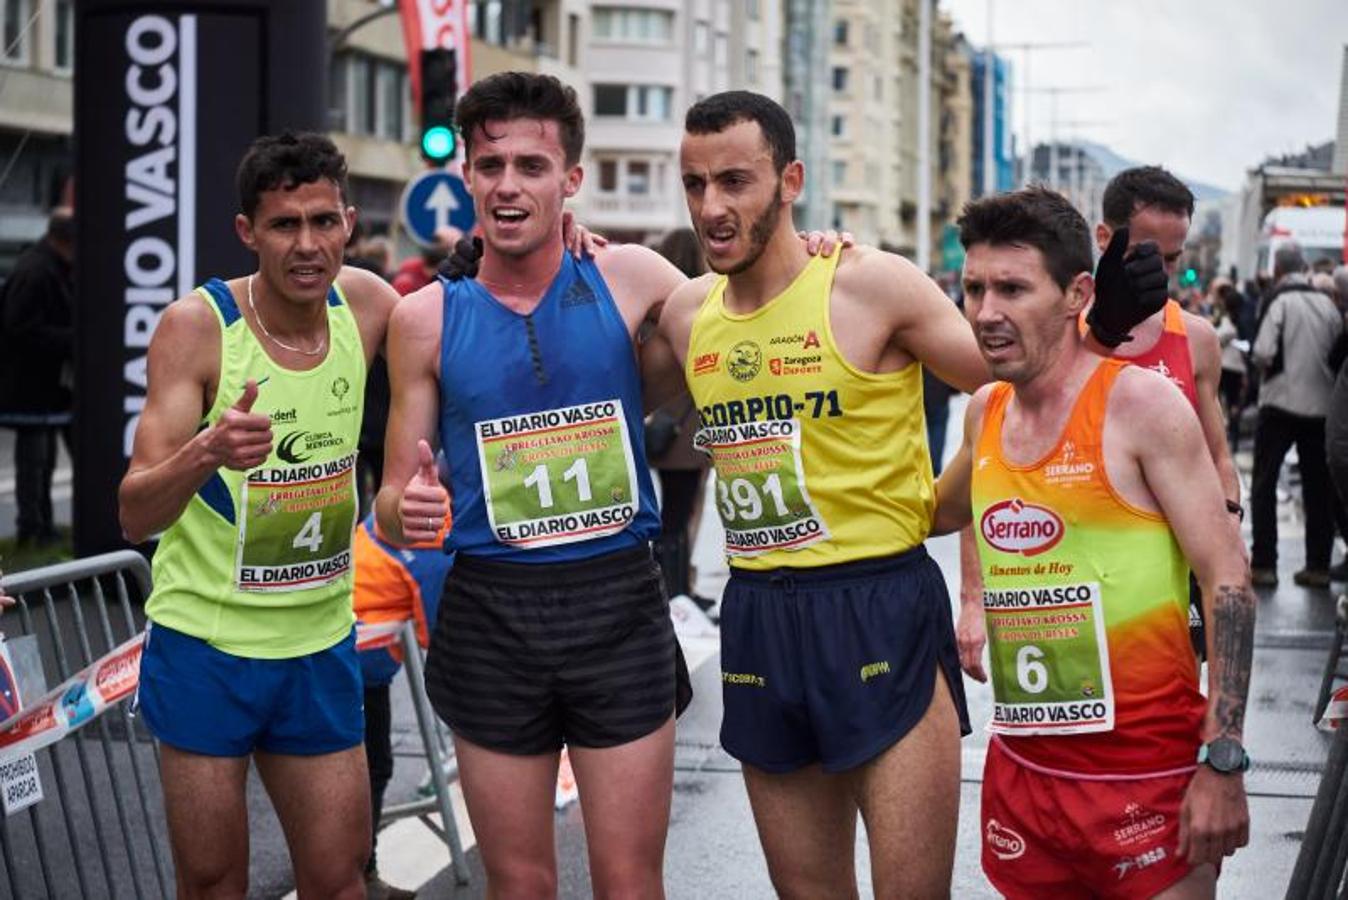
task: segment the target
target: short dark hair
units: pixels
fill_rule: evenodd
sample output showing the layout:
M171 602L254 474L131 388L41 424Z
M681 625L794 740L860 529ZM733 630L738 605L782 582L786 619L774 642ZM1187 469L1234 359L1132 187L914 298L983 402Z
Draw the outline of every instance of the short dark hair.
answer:
M475 131L489 121L530 118L557 122L566 164L572 166L579 162L584 145L585 131L583 115L574 89L553 76L528 72L508 71L489 76L472 84L456 104L455 121L465 146L465 153L470 154Z
M346 160L331 139L320 133L286 131L278 135L263 135L254 140L238 166L236 182L241 211L250 218L255 214L262 193L280 188L287 191L326 178L337 185L344 200L348 195Z
M676 267L688 278L695 278L705 273L707 268L700 244L692 228L680 228L669 231L656 247L657 252Z
M794 126L789 115L783 107L771 98L750 91L734 90L711 95L699 101L689 108L685 117L685 132L696 135L719 133L740 122L750 121L757 123L765 141L771 151L776 172L780 174L788 164L796 159L796 138Z
M1028 246L1038 249L1043 254L1048 272L1058 286L1064 290L1079 273L1093 271L1091 232L1086 220L1063 195L1042 186L1033 186L1021 190L991 196L967 203L957 221L961 243L966 250L977 244Z
M1103 221L1112 228L1124 227L1134 213L1145 207L1155 207L1164 212L1192 217L1195 203L1194 196L1184 183L1161 166L1141 166L1123 170L1113 177L1106 186L1102 201Z

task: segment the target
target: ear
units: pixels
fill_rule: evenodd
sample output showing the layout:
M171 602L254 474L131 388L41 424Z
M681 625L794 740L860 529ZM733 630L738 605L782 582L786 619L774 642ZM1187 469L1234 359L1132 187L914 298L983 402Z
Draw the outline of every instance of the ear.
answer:
M1103 221L1096 225L1095 235L1099 252L1104 253L1108 246L1113 235L1113 229Z
M564 184L564 197L569 198L574 197L578 192L583 181L583 167L578 164L569 169L566 174Z
M345 234L347 242L349 242L357 222L358 218L358 211L357 207L353 205L349 205L344 209L345 229Z
M1095 289L1093 276L1088 272L1081 272L1069 283L1066 293L1068 309L1074 317L1079 316L1093 298Z
M781 199L787 205L791 205L803 192L805 172L803 163L799 160L793 160L784 168L781 178Z
M250 218L241 213L237 213L234 222L236 234L242 243L250 250L256 252L256 240L253 231L253 224Z

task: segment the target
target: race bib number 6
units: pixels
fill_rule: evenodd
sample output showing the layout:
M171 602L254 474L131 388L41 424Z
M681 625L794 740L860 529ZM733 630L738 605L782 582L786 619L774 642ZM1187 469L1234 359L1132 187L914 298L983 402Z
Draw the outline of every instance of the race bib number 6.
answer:
M622 402L617 399L477 422L475 432L487 509L493 534L502 543L525 547L545 547L593 539L621 532L638 512L637 475Z
M1057 735L1112 731L1114 724L1114 698L1099 582L1049 586L985 589L984 606L994 694L994 714L988 729L994 733L1021 735Z
M242 485L236 583L239 591L262 592L304 590L324 586L347 574L351 568L351 545L357 509L355 487L355 453L333 461L259 469L249 473Z

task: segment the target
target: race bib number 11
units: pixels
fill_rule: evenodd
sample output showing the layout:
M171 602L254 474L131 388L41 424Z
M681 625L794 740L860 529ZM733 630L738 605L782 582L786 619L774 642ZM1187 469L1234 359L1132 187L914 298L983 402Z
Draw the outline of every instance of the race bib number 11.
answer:
M1020 735L1057 735L1112 731L1114 724L1114 698L1099 582L1062 585L984 589L984 606L994 694L994 715L988 729L994 733Z
M637 475L622 402L616 399L478 422L474 425L486 503L493 535L502 543L525 547L544 547L594 539L621 532L638 512Z

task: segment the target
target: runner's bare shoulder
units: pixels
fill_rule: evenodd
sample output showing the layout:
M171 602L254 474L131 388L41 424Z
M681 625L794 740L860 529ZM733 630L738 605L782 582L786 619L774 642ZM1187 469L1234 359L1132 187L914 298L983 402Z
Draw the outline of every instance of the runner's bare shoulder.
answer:
M939 302L950 304L936 283L906 258L871 246L861 245L844 250L835 275L835 298L840 291L847 297L877 310L884 310L896 315L922 312L929 304Z

